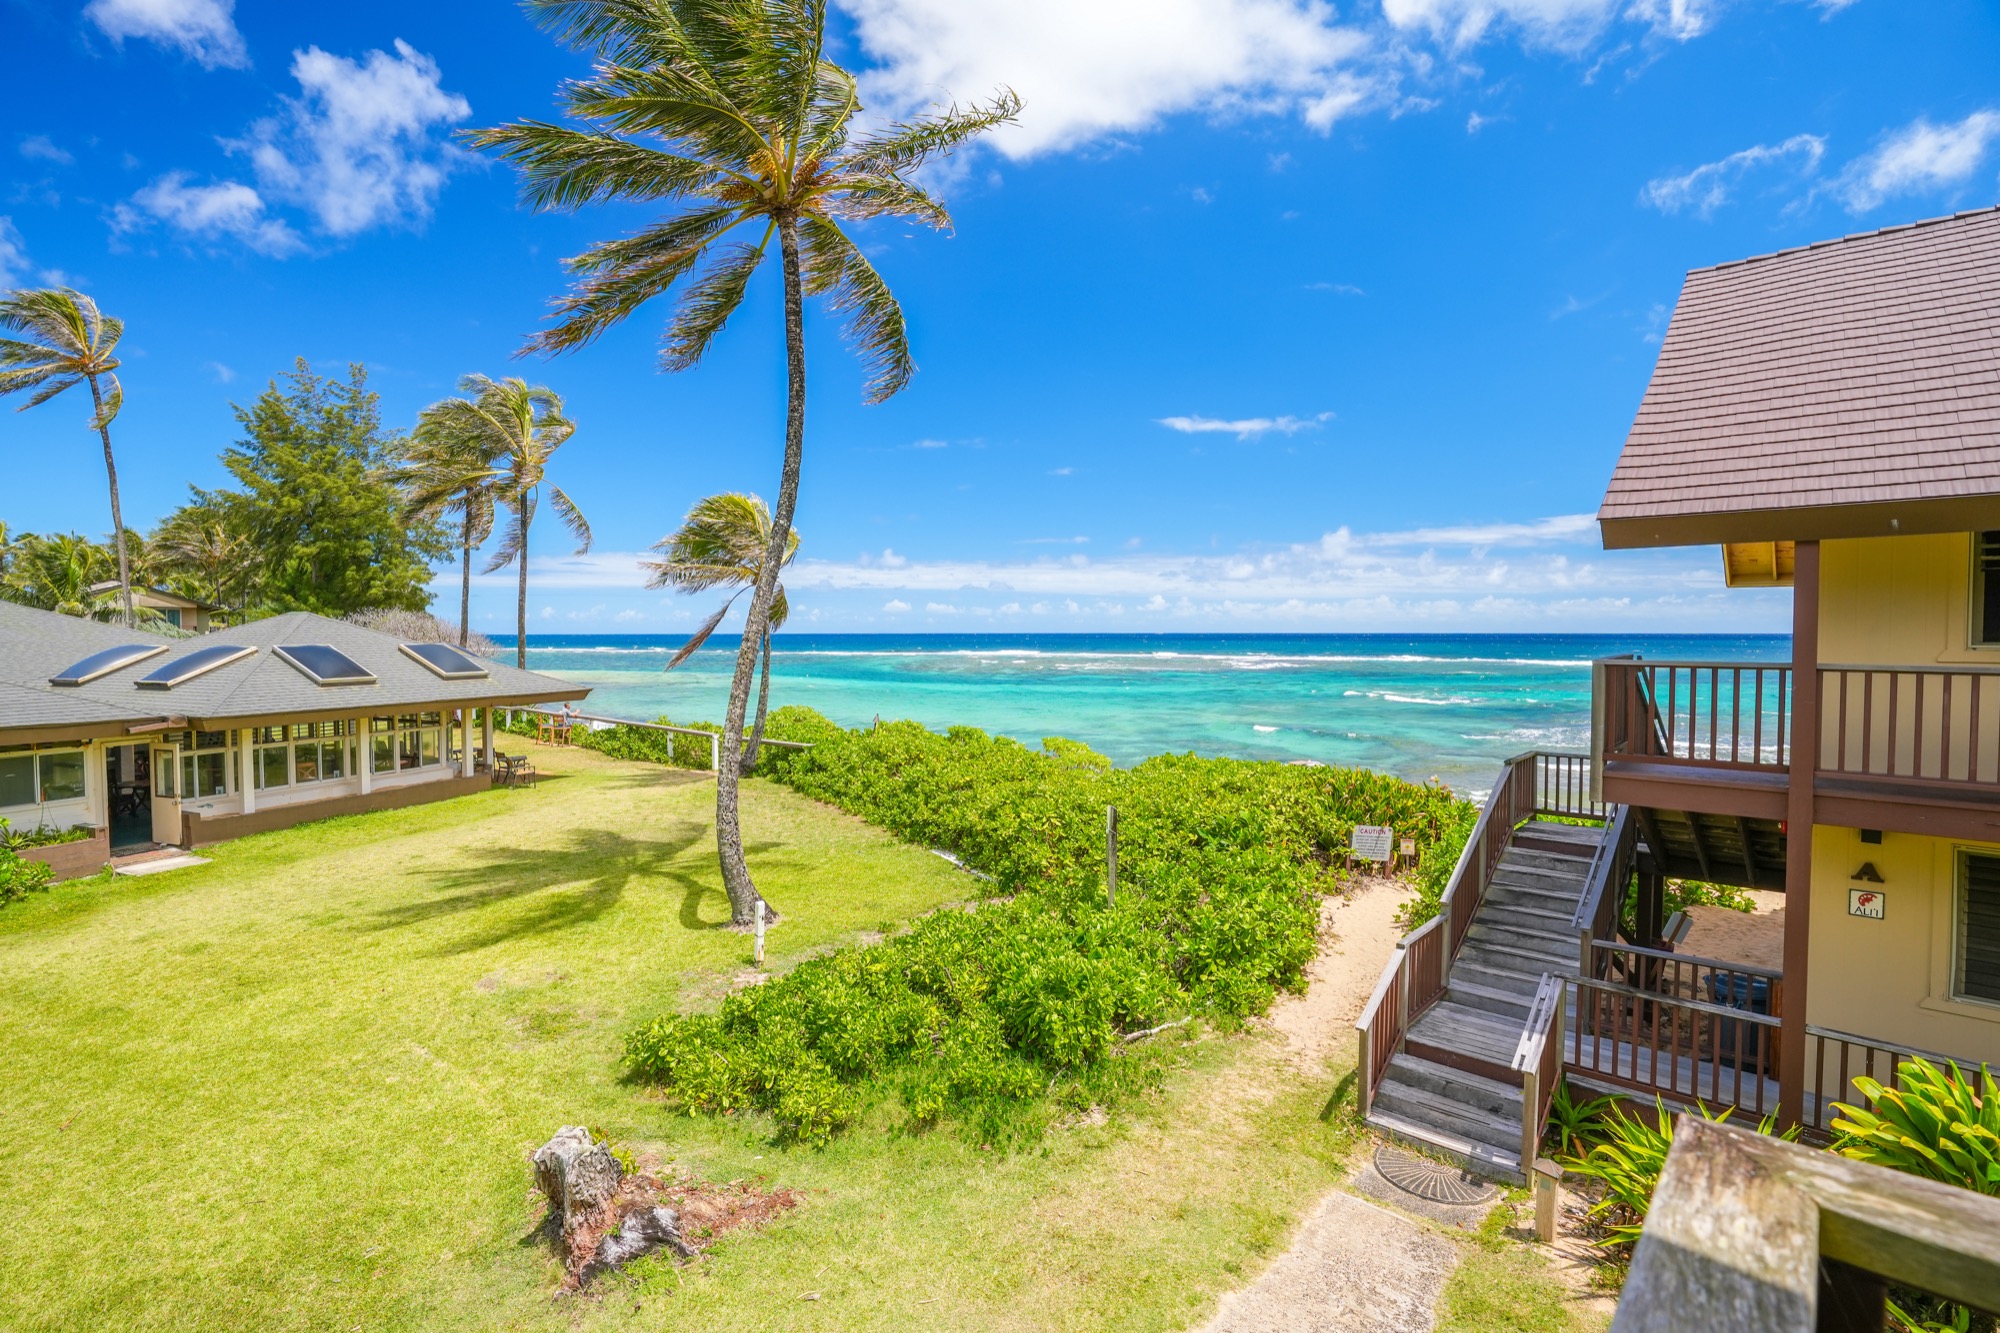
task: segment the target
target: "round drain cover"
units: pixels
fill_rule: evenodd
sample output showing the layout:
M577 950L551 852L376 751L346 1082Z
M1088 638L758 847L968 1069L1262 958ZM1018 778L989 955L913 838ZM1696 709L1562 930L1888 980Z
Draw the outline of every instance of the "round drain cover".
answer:
M1382 1147L1377 1150L1374 1161L1380 1175L1397 1188L1429 1202L1461 1206L1482 1204L1498 1196L1497 1188L1472 1176L1460 1168L1443 1164L1394 1148Z

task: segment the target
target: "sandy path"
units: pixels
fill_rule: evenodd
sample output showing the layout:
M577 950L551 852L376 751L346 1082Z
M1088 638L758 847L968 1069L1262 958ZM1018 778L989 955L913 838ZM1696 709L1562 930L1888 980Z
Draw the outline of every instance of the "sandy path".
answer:
M1329 1192L1306 1219L1293 1243L1251 1286L1224 1296L1204 1333L1406 1333L1433 1327L1436 1299L1457 1261L1457 1248L1451 1241L1389 1210L1339 1189ZM1353 1027L1402 931L1393 917L1410 890L1390 879L1360 879L1350 896L1328 900L1322 909L1322 948L1309 969L1306 994L1275 1005L1269 1019L1301 1066L1319 1071L1330 1057L1353 1047Z

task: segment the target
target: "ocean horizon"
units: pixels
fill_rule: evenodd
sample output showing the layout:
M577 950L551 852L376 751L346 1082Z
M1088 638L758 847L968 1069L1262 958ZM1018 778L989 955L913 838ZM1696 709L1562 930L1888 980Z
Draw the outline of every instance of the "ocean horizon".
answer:
M782 634L774 637L771 706L808 705L847 727L908 718L935 730L963 724L1037 745L1055 734L1088 744L1122 767L1167 752L1365 767L1415 780L1437 778L1468 794L1488 789L1501 761L1528 748L1583 752L1590 736L1590 663L1629 652L1656 659L1782 661L1790 654L1784 635L1504 634ZM718 721L724 713L739 637L719 635L671 673L663 669L686 635L528 635L528 667L592 688L587 713L635 720ZM515 636L490 635L512 652Z

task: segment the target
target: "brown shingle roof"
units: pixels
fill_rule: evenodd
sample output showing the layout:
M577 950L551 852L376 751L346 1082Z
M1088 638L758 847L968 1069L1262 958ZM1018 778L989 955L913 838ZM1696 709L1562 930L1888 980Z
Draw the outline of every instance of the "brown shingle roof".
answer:
M1850 237L1690 272L1599 514L1606 547L1692 544L2000 527L2000 207Z

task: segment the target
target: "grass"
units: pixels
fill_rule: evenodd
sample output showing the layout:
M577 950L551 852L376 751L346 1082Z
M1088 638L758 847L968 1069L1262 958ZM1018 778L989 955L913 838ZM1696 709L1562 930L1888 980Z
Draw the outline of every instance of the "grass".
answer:
M1548 1262L1506 1234L1516 1221L1514 1205L1530 1211L1533 1203L1523 1191L1511 1191L1509 1202L1489 1212L1480 1231L1466 1241L1465 1253L1441 1293L1437 1313L1437 1333L1582 1333L1604 1329L1609 1323L1551 1272Z
M712 788L697 776L564 750L537 756L549 776L536 791L490 791L426 807L324 822L215 848L213 865L160 877L67 884L0 913L0 1124L0 1325L10 1329L450 1329L741 1328L1133 1329L1184 1327L1264 1265L1311 1202L1338 1179L1352 1131L1318 1117L1342 1070L1302 1079L1269 1039L1169 1036L1175 1061L1164 1088L1099 1125L1056 1130L1031 1150L997 1154L951 1130L908 1137L859 1128L823 1151L775 1148L766 1120L678 1118L619 1076L622 1033L665 1008L714 1001L749 964L749 941L729 931L712 849ZM525 1155L560 1125L582 1123L716 1181L759 1176L806 1191L807 1204L760 1234L734 1236L689 1269L645 1264L590 1298L556 1298L554 1262L534 1237ZM937 858L779 788L745 784L752 867L786 918L769 939L774 968L965 896L971 882Z

